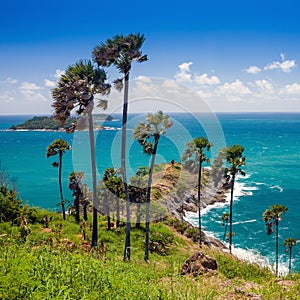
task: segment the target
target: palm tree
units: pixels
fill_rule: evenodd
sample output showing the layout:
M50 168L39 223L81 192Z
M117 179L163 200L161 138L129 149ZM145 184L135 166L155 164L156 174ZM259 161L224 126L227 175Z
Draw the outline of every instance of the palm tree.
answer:
M82 182L85 176L84 177L84 172L71 172L69 176L69 189L73 192L72 194L74 198L75 218L76 222L79 223L80 221L80 203L83 196L82 187L83 187Z
M222 215L222 226L225 226L224 231L223 240L225 240L226 235L227 231L228 223L230 216L230 214L228 212L224 212Z
M147 195L147 184L145 176L150 173L149 172L149 168L147 167L140 167L134 176L130 178L129 190L131 202L136 203L137 207L136 212L136 228L141 228L141 215L142 217L141 208L141 203L145 203Z
M290 256L289 254L289 275L291 271L291 267L292 253L292 248L297 244L297 240L294 238L288 238L284 240L284 246L287 247L286 252L289 252Z
M224 161L226 158L226 148L224 147L222 147L218 152L217 156L214 159L211 168L210 176L210 180L214 187L218 187L219 184L222 183L222 179L224 178L224 171L225 173L224 165Z
M237 144L232 146L228 146L226 149L226 159L227 161L230 165L230 167L226 169L226 173L227 173L231 180L231 184L230 211L230 222L229 243L229 249L231 254L232 248L232 241L233 233L232 228L233 206L233 201L234 185L236 177L239 174L243 176L245 175L245 172L240 168L245 165L245 159L246 159L243 155L244 148L240 145Z
M96 170L95 153L94 136L92 111L94 107L94 94L100 94L105 95L109 93L110 89L110 85L105 82L107 78L106 72L98 67L95 67L90 60L82 60L68 67L64 75L62 75L56 87L52 92L52 96L54 100L53 106L55 110L55 117L63 124L64 124L75 108L76 109L75 113L80 116L84 116L88 121L92 170L93 194L93 220L92 243L92 247L97 247L98 243L98 234L97 203L97 189ZM105 109L108 101L102 100L98 100L98 106ZM77 121L68 132L73 132L78 124Z
M65 200L63 196L62 183L62 157L66 150L71 150L71 146L69 145L67 141L60 139L56 139L49 145L48 146L46 150L46 157L48 158L52 156L59 155L59 162L56 162L52 163L53 168L54 167L59 167L59 186L61 202L63 217L64 220L66 220L65 205Z
M267 234L270 235L274 232L273 227L274 225L276 229L276 276L278 276L278 237L279 239L278 232L279 222L281 219L281 215L288 210L288 208L282 205L273 205L263 213L263 219L267 228Z
M121 172L123 180L126 200L126 235L124 253L124 260L130 261L130 203L126 171L126 163L125 159L126 149L126 129L128 108L129 84L129 78L132 62L136 61L141 63L147 60L147 55L142 55L141 48L145 40L144 35L139 33L135 34L132 33L126 36L120 34L95 47L93 51L93 59L99 66L106 67L113 65L123 74L123 78L114 80L115 87L119 90L121 90L123 86L123 80L125 84L124 89L123 107L122 128L122 136L121 159Z
M169 120L169 115L164 115L162 111L157 112L159 113L153 114L149 113L146 118L146 122L138 123L133 132L133 138L138 140L146 154L151 155L151 162L149 172L148 182L147 186L146 209L146 228L145 251L145 255L144 257L145 261L149 261L149 241L150 219L150 205L151 189L153 172L156 154L159 140L161 135L164 135L169 128L173 125L173 122Z
M204 137L199 138L195 138L190 142L186 144L186 148L183 154L182 159L186 166L191 167L198 170L198 198L197 196L198 202L198 214L199 222L198 220L199 230L199 242L200 248L202 244L201 223L201 188L202 170L202 166L203 162L209 163L210 160L207 157L205 151L209 151L212 144L208 140L208 139Z
M120 172L112 167L110 168L105 169L104 174L102 180L108 190L114 195L115 195L116 201L116 227L119 227L120 221L120 197L122 196L123 192L123 184L122 179L121 179L119 174ZM109 211L107 215L108 217L108 223L110 223L110 220ZM109 197L108 193L106 193L105 197ZM109 210L109 203L107 203L107 207Z

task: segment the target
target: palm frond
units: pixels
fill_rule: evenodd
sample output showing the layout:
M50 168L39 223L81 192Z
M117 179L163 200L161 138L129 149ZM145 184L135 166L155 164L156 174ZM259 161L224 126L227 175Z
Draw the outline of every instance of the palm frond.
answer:
M118 78L112 82L114 83L113 84L116 90L120 92L123 88L123 79Z
M107 100L99 99L98 98L98 102L97 107L102 108L104 110L106 110L108 106L108 101Z

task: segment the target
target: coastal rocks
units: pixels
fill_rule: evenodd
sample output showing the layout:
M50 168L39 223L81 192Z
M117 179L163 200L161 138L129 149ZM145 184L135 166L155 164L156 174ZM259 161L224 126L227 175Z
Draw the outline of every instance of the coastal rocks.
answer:
M223 243L219 240L213 237L212 237L205 235L203 242L206 245L211 248L215 247L216 248L223 249L227 249L224 243Z
M214 273L216 272L218 268L216 260L206 255L199 251L200 252L197 252L186 261L183 265L181 269L181 273L182 275L186 275L190 274L195 277L204 273Z

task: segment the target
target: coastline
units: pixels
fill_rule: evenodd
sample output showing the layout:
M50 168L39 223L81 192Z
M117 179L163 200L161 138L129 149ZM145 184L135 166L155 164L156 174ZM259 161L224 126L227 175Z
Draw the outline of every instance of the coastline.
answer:
M58 130L52 129L3 129L5 130L0 130L2 132L66 132L66 130L64 129L56 129ZM118 127L114 127L104 126L100 128L95 128L94 131L98 131L109 130L113 131L114 130L120 130L120 128ZM85 129L86 132L89 129ZM85 130L81 130L79 131L83 131Z
M233 255L240 260L255 264L263 268L267 268L275 273L275 268L273 264L269 261L268 257L262 255L257 249L236 247L232 244L232 255ZM204 215L213 209L218 208L229 206L230 200L231 195L229 190L223 187L219 193L221 195L220 199L225 198L225 200L211 202L207 201L204 205L201 210L201 215ZM235 184L235 192L233 200L238 201L240 197L248 195L252 195L253 188L249 187L242 183L237 181ZM220 249L225 252L229 251L228 247L229 245L228 243L223 241L216 237L214 232L208 231L202 229L206 239L211 243L212 240L216 240L218 242L212 244L218 247L218 244L221 245ZM184 212L184 221L194 228L198 228L198 212L193 211L185 209ZM287 266L279 262L279 275L283 276L287 275L289 271ZM257 220L250 220L251 222Z

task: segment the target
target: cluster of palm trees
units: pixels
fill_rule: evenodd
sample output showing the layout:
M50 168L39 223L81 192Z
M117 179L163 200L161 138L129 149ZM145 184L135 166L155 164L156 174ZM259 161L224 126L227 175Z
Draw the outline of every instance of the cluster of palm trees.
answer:
M277 276L278 274L278 262L279 240L279 223L282 219L282 215L289 209L287 207L280 204L276 204L265 210L263 214L263 219L265 223L268 235L271 235L274 231L273 227L275 226L275 239L276 243L275 260L275 271ZM292 248L297 245L297 240L291 237L284 240L283 246L287 247L286 252L289 252L289 273L291 272L292 250Z
M147 61L147 55L143 55L141 49L145 40L144 34L117 35L96 46L92 52L92 59L81 60L69 66L59 80L52 93L55 118L64 124L71 114L75 114L81 118L68 129L69 134L83 123L87 123L89 131L90 149L92 172L92 198L93 210L92 247L98 247L98 213L97 206L99 195L97 188L93 117L92 113L97 99L97 107L107 109L107 100L96 96L105 96L110 93L111 85L107 81L108 76L105 68L113 66L122 74L121 78L115 79L112 83L116 89L123 92L122 136L121 151L121 167L119 171L112 168L106 170L102 181L108 190L118 197L116 204L117 208L117 227L120 220L120 198L124 196L126 204L126 235L124 249L124 260L130 261L131 256L130 245L131 212L130 207L131 198L140 199L145 196L146 210L145 261L149 260L150 205L152 178L157 150L160 137L173 125L168 116L161 111L155 114L149 114L144 122L138 124L133 131L133 138L139 142L145 153L151 156L150 168L145 172L141 172L131 179L131 184L128 184L126 166L126 139L129 91L129 79L133 61L141 63ZM246 175L241 167L245 165L244 148L240 145L233 145L220 150L216 163L222 166L224 159L229 167L222 169L230 184L231 195L230 200L230 212L225 214L223 220L224 224L229 222L229 232L228 237L230 254L232 250L232 240L233 234L232 227L234 186L237 175ZM213 145L206 137L195 138L186 145L182 160L185 165L198 174L198 204L199 226L199 245L203 242L201 227L201 186L203 163L209 163L208 152ZM64 140L56 140L47 147L47 157L59 154L59 161L52 164L59 169L59 186L63 218L66 219L65 206L65 200L63 196L61 181L62 159L64 152L71 149L70 145ZM76 219L79 223L79 204L82 197L82 181L85 175L81 172L72 172L69 179L69 187L73 192ZM275 223L277 235L278 235L278 224L281 214L288 209L275 206L265 212L263 216L269 231ZM145 188L136 189L135 185L148 173L148 182ZM297 242L291 238L284 241L291 256L292 248ZM212 170L212 175L223 176L220 172ZM278 247L277 245L276 269L278 273ZM87 216L86 207L90 201L85 202L85 220ZM137 212L137 226L140 222ZM108 228L110 228L110 219L108 219ZM137 199L138 205L142 202ZM107 208L109 217L109 206Z
M232 239L233 235L232 226L233 206L234 190L234 183L238 174L245 176L245 172L240 168L245 165L246 158L243 155L244 149L241 145L237 144L220 149L216 159L217 163L213 165L212 173L221 171L221 177L226 177L230 184L231 193L230 202L230 213L225 213L222 218L225 223L227 228L228 219L229 219L230 231L228 235L229 239L229 251L232 252ZM196 170L198 173L198 182L197 186L198 190L198 212L199 242L200 248L202 243L201 216L201 191L202 183L201 185L203 162L211 162L207 156L207 153L213 145L206 137L200 137L198 138L194 138L191 142L187 143L182 159L184 166L195 172ZM227 163L228 167L224 168L223 169L224 161Z
M90 60L82 60L68 67L65 72L61 77L56 87L52 92L52 96L54 100L52 105L55 111L55 117L63 124L70 115L75 112L79 116L81 116L88 120L89 128L90 144L93 186L93 223L92 246L97 248L98 240L97 204L96 206L97 196L96 167L92 112L94 107L95 95L107 95L110 91L111 86L107 81L107 72L102 68L107 68L114 65L123 76L114 80L113 83L116 89L120 90L124 89L123 106L122 127L121 166L121 173L124 186L126 205L126 235L124 251L124 260L130 260L130 201L127 181L126 166L126 132L128 108L129 86L129 78L133 60L141 63L147 60L147 55L143 55L141 49L145 40L144 34L136 33L138 34L117 35L111 39L107 39L106 43L101 43L94 48L92 52L93 62ZM107 105L107 100L99 99L98 106L105 109ZM74 124L68 132L73 132L78 124Z
M124 251L124 260L130 260L130 198L127 180L126 163L126 131L128 108L129 75L133 61L142 62L147 61L147 56L142 54L141 48L145 40L144 35L139 34L118 35L95 47L92 53L93 60L81 60L74 64L69 66L58 82L57 87L53 89L52 94L54 101L52 105L55 111L55 116L63 125L73 112L82 118L67 131L72 133L84 120L88 122L89 129L93 187L93 223L92 246L97 248L98 242L97 202L98 198L97 191L96 168L93 122L92 112L94 107L95 95L108 95L112 86L107 81L107 72L103 69L114 65L122 75L122 78L118 78L113 81L114 87L121 91L124 87L122 126L121 167L120 172L123 184L126 203L126 235ZM161 110L156 115L148 114L146 122L138 124L133 133L133 137L138 140L143 148L144 152L152 156L148 179L146 205L146 225L145 260L149 260L149 228L150 224L149 207L151 192L151 184L156 153L159 139L161 134L165 134L166 130L173 125L168 116L164 116ZM196 138L187 145L187 149L182 158L187 164L195 154L197 158L194 167L198 167L198 196L199 218L199 243L202 244L201 231L201 175L203 162L210 162L204 151L208 151L212 144L205 138ZM62 210L65 218L64 200L62 195L61 182L61 170L62 160L59 161L60 171L59 180L61 195ZM107 105L107 100L99 99L97 105L105 109ZM75 178L70 186L74 189L73 194L77 196ZM103 182L109 184L109 175ZM78 206L76 201L76 214L78 220ZM58 152L61 156L63 152ZM234 161L232 167L234 168Z

